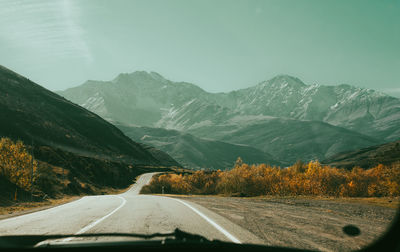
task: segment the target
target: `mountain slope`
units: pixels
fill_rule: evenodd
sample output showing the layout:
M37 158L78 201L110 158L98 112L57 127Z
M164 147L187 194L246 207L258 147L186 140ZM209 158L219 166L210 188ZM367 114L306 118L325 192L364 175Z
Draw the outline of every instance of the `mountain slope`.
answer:
M141 145L134 142L114 126L101 118L97 115L51 92L23 77L3 67L0 67L0 115L1 119L0 130L0 135L20 139L29 144L33 141L37 144L46 145L63 149L63 150L89 157L93 157L115 161L131 162L133 164L162 165L164 160L158 160L145 148Z
M135 72L130 74L120 74L114 80L107 82L88 81L79 87L69 89L57 93L96 113L106 119L110 119L124 123L135 124L146 126L152 126L168 111L170 107L178 107L205 92L196 86L192 84L182 82L178 83L172 82L165 79L156 73L139 72Z
M328 164L332 166L341 167L351 169L356 166L364 168L371 168L379 164L389 165L395 162L400 162L400 141L391 142L383 144L346 152L343 152L332 156L322 161L323 164Z
M297 78L285 75L280 75L252 87L226 93L209 93L192 84L182 82L178 83L167 80L155 72L135 72L130 74L122 74L113 80L108 82L90 81L78 87L58 92L63 96L85 107L106 119L118 121L128 124L182 130L189 130L204 125L215 125L239 115L258 115L290 118L300 120L309 120L325 122L330 124L348 129L386 141L392 141L400 138L400 99L392 97L370 89L359 88L344 84L336 86L312 85L307 85Z
M220 125L202 126L188 131L197 136L206 137L237 144L245 144L259 149L270 154L278 160L282 160L290 164L300 160L306 161L314 159L322 160L331 155L342 151L374 145L380 143L378 140L352 131L330 125L326 123L315 121L303 121L265 116L238 116Z
M226 120L239 115L266 116L289 118L300 120L320 121L361 133L385 141L392 141L400 138L400 99L389 96L373 90L353 87L349 85L330 86L316 85L306 85L298 79L290 76L282 75L252 87L226 93L210 94L193 99L182 106L170 108L169 113L164 114L157 123L157 127L165 127L173 129L189 130L199 126L220 124L220 120Z
M246 162L251 163L267 163L273 165L282 165L270 155L250 146L231 144L219 141L203 139L184 133L174 130L169 130L158 128L128 126L120 124L116 124L125 134L137 142L142 142L154 146L159 149L166 152L181 164L187 168L193 168L198 169L202 168L211 169L227 169L231 168L236 160L239 156Z

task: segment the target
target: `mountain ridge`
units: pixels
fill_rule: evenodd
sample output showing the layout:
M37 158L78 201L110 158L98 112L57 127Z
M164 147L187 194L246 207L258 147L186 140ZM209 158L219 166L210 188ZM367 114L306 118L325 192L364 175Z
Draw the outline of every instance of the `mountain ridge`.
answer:
M123 74L107 82L94 82L91 87L81 86L59 92L59 94L85 107L110 121L117 121L127 125L132 124L145 127L162 128L189 133L200 138L223 141L233 144L246 144L268 153L277 154L270 151L269 142L260 143L262 132L268 130L267 125L279 128L270 131L280 135L270 136L264 139L269 141L288 133L280 131L279 127L288 123L299 129L298 135L307 135L312 139L310 144L321 146L322 139L327 140L326 152L299 149L308 158L324 159L334 154L332 150L343 151L400 139L400 100L377 91L355 87L345 84L334 86L326 86L318 84L307 85L298 78L288 75L279 75L269 80L261 82L254 86L229 92L210 93L191 83L169 81L159 74L142 71L129 74ZM231 123L237 118L245 118L250 117L254 128L259 127L256 135L248 125L242 124L242 130ZM249 142L243 142L228 136L229 130L243 133ZM301 156L293 154L291 158L281 153L278 160L282 162L291 162ZM278 152L287 148L288 152L295 153L296 148L281 145ZM318 136L318 130L333 137L332 140ZM316 131L311 131L305 126L297 126L288 119L298 121L300 125L307 125ZM280 122L271 124L271 118L281 118ZM291 136L287 138L297 141L303 138ZM298 145L296 142L286 142L292 146ZM258 122L264 123L264 127L256 126ZM335 138L342 140L335 144ZM350 141L343 138L345 134Z
M317 84L307 85L297 78L289 75L279 75L250 87L229 92L210 93L191 83L169 81L156 72L137 71L129 74L125 73L119 75L111 81L91 81L95 86L89 88L84 84L58 93L91 110L106 118L113 118L128 124L133 123L151 127L166 127L173 129L185 130L190 124L183 125L175 121L170 114L179 114L181 107L194 100L206 110L220 111L224 113L228 112L231 117L238 114L263 115L292 118L302 120L317 120L326 122L333 125L353 130L389 141L400 138L400 131L396 127L400 122L400 99L385 94L375 90L356 87L346 84L331 86ZM131 102L137 106L138 117L146 119L142 121L133 118L125 115L135 108L121 104ZM130 94L131 101L124 99L124 93ZM123 108L121 112L115 111L114 106ZM113 100L122 99L118 105ZM200 120L189 120L197 124ZM95 101L96 108L90 105ZM89 91L95 87L97 91ZM110 97L110 93L114 93L114 97ZM386 127L388 123L393 126ZM140 116L146 113L150 115ZM115 86L106 85L111 83Z

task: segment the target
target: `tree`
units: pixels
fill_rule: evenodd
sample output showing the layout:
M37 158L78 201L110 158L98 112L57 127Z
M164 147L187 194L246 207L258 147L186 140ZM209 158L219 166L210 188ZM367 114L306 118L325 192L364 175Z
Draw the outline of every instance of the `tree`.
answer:
M2 175L6 178L11 182L26 190L30 190L35 180L35 174L37 167L37 162L33 158L27 151L25 146L22 141L13 142L10 138L0 138L0 175Z

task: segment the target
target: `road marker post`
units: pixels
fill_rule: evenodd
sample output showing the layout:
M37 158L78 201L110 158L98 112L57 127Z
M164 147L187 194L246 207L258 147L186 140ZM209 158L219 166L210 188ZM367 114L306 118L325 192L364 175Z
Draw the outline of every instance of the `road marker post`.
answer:
M31 141L31 173L30 184L31 182L30 189L30 201L33 202L33 184L34 168L34 152L33 139L31 139L32 143Z

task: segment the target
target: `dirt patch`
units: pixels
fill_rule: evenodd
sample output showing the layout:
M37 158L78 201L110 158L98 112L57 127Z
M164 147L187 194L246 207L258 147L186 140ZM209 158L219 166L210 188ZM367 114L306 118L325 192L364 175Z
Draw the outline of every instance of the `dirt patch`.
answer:
M395 207L398 206L398 199L380 199L344 199L300 197L261 197L249 198L202 196L182 196L174 195L173 197L180 198L197 203L225 217L231 221L250 231L265 241L267 245L291 247L327 251L334 251L355 250L366 246L381 236L388 228L396 213ZM342 229L349 224L357 226L361 231L361 235L354 237L347 236Z
M80 196L67 196L60 199L52 199L40 202L28 202L18 203L12 206L2 207L0 207L0 220L26 214L43 210L71 202L80 198Z

